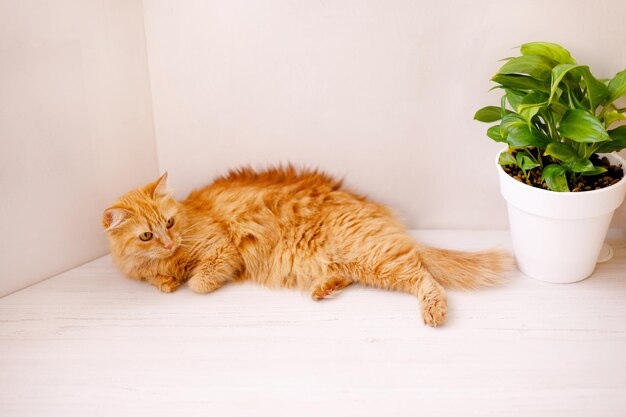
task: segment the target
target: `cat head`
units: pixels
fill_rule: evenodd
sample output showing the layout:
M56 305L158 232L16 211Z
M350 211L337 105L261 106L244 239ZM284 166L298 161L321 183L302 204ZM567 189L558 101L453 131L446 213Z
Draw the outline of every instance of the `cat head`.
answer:
M183 213L179 204L170 194L167 188L167 172L157 180L145 186L129 192L120 197L116 203L104 211L102 223L108 234L110 245L113 253L124 257L131 256L147 259L159 259L166 258L172 255L180 245L182 228L184 224Z

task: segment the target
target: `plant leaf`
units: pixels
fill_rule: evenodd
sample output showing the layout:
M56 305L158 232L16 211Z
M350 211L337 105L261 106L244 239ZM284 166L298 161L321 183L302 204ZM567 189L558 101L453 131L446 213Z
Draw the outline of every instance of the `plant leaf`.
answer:
M588 97L589 109L593 112L609 95L609 90L606 85L594 77L590 71L589 67L585 65L565 64L560 64L553 68L552 73L550 97L550 101L553 101L560 84L570 71L578 80L583 77L586 88L586 96ZM578 89L578 83L570 81L565 87ZM567 96L571 99L571 93Z
M617 128L608 131L611 141L601 143L597 151L597 152L602 153L608 153L622 150L622 149L626 148L626 126L621 126Z
M565 174L545 178L545 181L551 191L560 192L568 192L570 191L568 186L567 181Z
M510 105L512 109L516 109L524 98L525 94L518 94L518 92L511 90L506 90L506 98Z
M607 103L607 105L613 102L626 93L626 68L624 70L616 74L614 78L609 81L608 85L608 89L610 93Z
M501 131L503 136L507 136L509 131L518 126L525 125L526 123L524 119L519 115L515 113L510 113L505 115L502 119L501 124Z
M589 101L587 98L583 98L581 102L572 91L573 90L568 89L567 92L570 108L580 109L581 110L585 110L589 109ZM581 90L581 96L582 94L582 88Z
M544 167L542 174L541 179L546 182L550 190L560 192L565 192L569 191L567 180L565 176L566 169L562 166L557 164L551 164Z
M510 75L513 74L525 74L541 81L549 82L551 74L552 68L557 65L557 61L537 55L525 55L523 56L512 58L502 66L498 72L498 74Z
M577 161L573 164L571 168L573 172L581 173L593 171L595 167L591 161L587 159L582 159Z
M541 179L544 180L547 178L557 176L565 173L566 169L562 166L557 164L552 164L545 166L543 170L542 171Z
M569 145L561 142L552 142L547 145L544 155L552 157L560 161L565 162L573 162L579 158L575 149Z
M550 98L548 99L552 102L560 83L567 73L576 68L581 67L581 65L569 64L561 64L556 66L552 69L551 78Z
M607 171L607 169L603 167L600 167L594 166L594 168L595 169L580 173L584 176L592 176L599 175Z
M498 161L499 165L517 165L517 162L515 158L508 151L504 151L500 153L499 159Z
M501 130L500 125L490 127L487 131L487 136L497 142L506 142L506 137L501 136Z
M610 91L607 86L592 75L588 66L581 66L575 70L575 71L581 74L587 87L586 94L589 100L590 108L591 113L595 113L596 108L610 96Z
M535 162L530 158L529 157L524 155L522 158L522 162L521 167L523 170L529 170L539 166L539 164Z
M533 146L541 148L545 148L549 141L547 137L537 129L531 128L525 123L523 125L519 125L511 129L508 133L506 140L509 145L513 147L520 147Z
M506 89L521 90L536 90L548 93L550 90L550 85L547 83L525 75L515 74L506 75L502 74L496 74L491 80L500 84Z
M584 110L576 109L569 109L562 118L558 128L559 132L568 138L577 142L588 143L594 143L598 142L609 141L610 137L598 119L590 113Z
M520 50L523 55L538 55L546 57L555 61L561 64L574 64L576 63L571 56L570 52L568 50L557 44L545 42L534 42L530 43L527 43L521 46Z
M621 113L615 110L606 113L604 119L605 124L608 128L611 124L617 121L626 120L626 114Z
M555 113L555 114L559 116L556 120L560 120L565 113L569 110L569 107L568 107L557 101L555 101L550 104L551 108Z
M517 107L516 110L526 121L529 125L532 119L539 111L543 107L547 106L548 102L548 98L547 94L540 92L535 91L526 95L521 102Z
M625 126L621 126L611 130L608 133L612 140L626 140L626 124Z
M562 192L570 192L567 182L567 180L564 173L560 175L546 178L545 181L551 191Z
M497 121L501 119L502 112L500 107L492 106L487 106L480 109L476 112L474 116L474 120L476 120L487 123L493 122Z
M539 110L547 104L547 102L545 103L541 103L530 105L526 105L520 112L521 116L526 120L530 127L532 119L539 111Z

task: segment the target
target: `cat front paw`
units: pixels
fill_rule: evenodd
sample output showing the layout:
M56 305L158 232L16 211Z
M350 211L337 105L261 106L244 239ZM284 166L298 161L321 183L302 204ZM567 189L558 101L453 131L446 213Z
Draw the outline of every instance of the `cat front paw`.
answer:
M175 277L171 276L165 276L159 275L159 281L157 286L160 291L166 293L170 293L175 291L180 285L179 281Z
M201 294L206 294L212 292L216 290L222 286L222 282L215 280L213 280L206 276L197 274L192 276L187 283L189 287L193 292Z
M338 294L342 290L348 286L353 282L344 278L337 277L333 277L319 285L314 287L311 295L314 300L317 301L327 298L331 298Z

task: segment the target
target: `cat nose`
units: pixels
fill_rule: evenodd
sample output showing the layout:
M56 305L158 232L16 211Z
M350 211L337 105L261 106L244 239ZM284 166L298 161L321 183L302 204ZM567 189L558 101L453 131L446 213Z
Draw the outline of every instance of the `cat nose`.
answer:
M164 243L164 245L163 245L165 249L170 250L173 248L174 244L174 242L172 241L168 241L170 242Z

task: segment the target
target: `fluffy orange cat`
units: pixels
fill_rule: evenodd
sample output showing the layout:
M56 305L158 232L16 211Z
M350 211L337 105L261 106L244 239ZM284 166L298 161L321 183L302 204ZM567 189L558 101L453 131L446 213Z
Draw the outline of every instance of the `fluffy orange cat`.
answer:
M494 284L509 262L509 256L496 250L472 253L431 248L416 243L386 206L369 201L342 188L341 182L315 171L300 171L288 166L259 172L246 168L235 171L192 193L183 201L177 201L168 193L165 174L156 181L142 188L128 192L103 213L103 224L107 232L114 262L129 277L146 281L166 292L172 292L185 281L196 293L209 293L234 280L251 280L270 287L309 289L314 300L326 298L355 282L374 287L409 292L421 300L423 321L432 327L442 324L447 314L446 295L441 285L453 288L476 288Z

